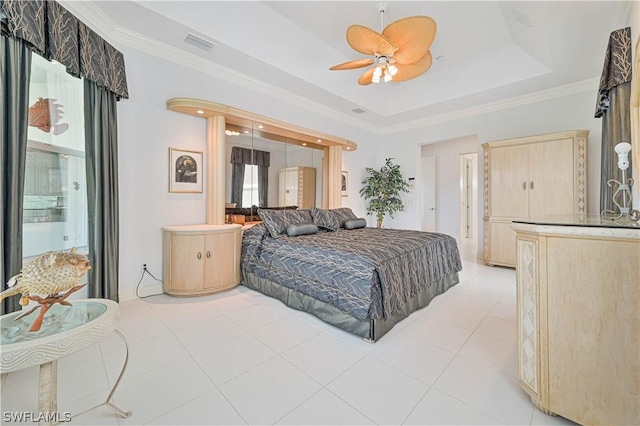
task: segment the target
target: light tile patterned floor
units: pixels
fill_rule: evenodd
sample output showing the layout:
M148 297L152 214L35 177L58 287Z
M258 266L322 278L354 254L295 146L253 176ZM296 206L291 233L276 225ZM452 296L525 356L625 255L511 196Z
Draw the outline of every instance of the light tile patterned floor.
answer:
M163 295L121 304L122 317L119 328L130 344L130 363L114 400L122 408L134 411L132 418L120 419L104 406L72 419L71 424L154 425L273 424L294 425L309 424L344 425L369 424L491 424L538 425L573 424L565 419L547 416L535 409L517 382L515 290L515 273L512 269L487 267L466 256L460 284L410 316L374 345L241 286L221 294L196 298L175 298ZM59 362L59 411L75 413L103 401L117 375L124 355L123 343L115 335ZM37 411L37 368L30 368L2 376L1 411Z

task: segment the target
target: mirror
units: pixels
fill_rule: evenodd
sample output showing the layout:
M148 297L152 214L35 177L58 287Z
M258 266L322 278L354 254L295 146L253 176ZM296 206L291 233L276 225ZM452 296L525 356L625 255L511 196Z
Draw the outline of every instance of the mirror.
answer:
M315 206L322 207L324 147L311 147L307 142L268 133L260 129L260 125L242 126L227 124L226 129L225 158L225 221L241 223L258 221L257 208L288 208L307 209Z

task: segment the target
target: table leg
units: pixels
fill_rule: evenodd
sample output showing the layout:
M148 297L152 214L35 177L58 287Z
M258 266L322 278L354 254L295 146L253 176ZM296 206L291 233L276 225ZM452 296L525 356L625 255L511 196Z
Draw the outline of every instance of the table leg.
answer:
M118 414L122 417L126 418L132 415L132 411L124 411L115 405L112 401L113 394L115 393L116 389L120 382L127 366L128 362L129 355L129 351L128 344L124 336L116 329L115 332L122 340L125 346L126 351L125 358L121 371L117 379L104 404L111 408Z
M57 411L57 361L54 360L40 365L39 372L38 410L43 418L38 424L53 424L52 421L54 416ZM47 415L42 416L43 412Z
M122 340L125 346L126 353L125 354L125 359L121 370L106 400L102 403L78 413L74 417L79 416L89 411L99 407L103 405L107 406L113 410L122 417L125 418L130 417L133 413L130 411L125 411L116 406L112 401L113 396L121 380L126 368L128 363L129 353L128 343L122 334L117 330L113 330Z

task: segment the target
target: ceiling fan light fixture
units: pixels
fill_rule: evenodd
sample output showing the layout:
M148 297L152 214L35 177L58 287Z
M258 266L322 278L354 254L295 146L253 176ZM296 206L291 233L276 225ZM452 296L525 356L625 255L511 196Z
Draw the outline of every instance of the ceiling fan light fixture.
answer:
M359 85L366 85L383 81L387 82L392 80L400 82L415 78L427 71L432 66L432 57L429 49L434 40L437 26L435 21L427 16L413 16L397 20L384 28L383 17L387 7L386 3L380 3L378 9L381 20L381 29L379 33L361 25L351 25L347 30L346 36L347 42L351 48L360 53L374 57L349 61L332 67L329 70L348 70L374 65L361 75L358 81Z

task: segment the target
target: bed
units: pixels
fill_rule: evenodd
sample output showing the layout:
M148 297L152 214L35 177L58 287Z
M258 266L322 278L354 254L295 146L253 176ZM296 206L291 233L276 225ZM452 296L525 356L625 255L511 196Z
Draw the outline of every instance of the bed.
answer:
M349 208L329 210L258 211L264 222L244 231L243 236L241 262L241 283L247 287L278 299L290 307L310 313L331 324L375 343L397 323L413 312L424 307L435 297L458 283L458 273L462 268L456 241L449 235L406 230L368 228L361 226L367 222L357 218Z

